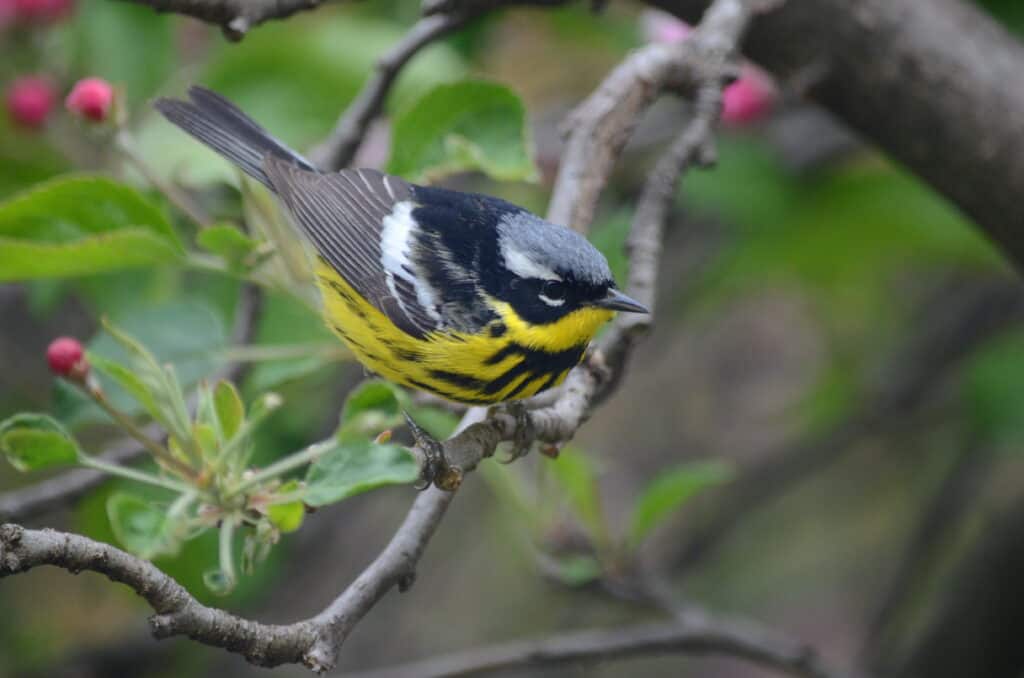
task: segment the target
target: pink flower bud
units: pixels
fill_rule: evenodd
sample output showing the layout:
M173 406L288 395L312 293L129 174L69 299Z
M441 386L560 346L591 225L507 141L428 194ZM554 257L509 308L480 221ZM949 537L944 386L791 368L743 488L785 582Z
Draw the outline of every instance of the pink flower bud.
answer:
M89 370L89 366L84 354L84 349L78 340L68 337L62 337L52 341L47 350L46 355L49 366L52 372L59 376L76 378L80 379L85 377Z
M65 100L65 106L71 112L98 123L104 121L108 116L113 103L114 91L111 85L106 81L100 78L90 77L77 82Z
M759 68L746 64L742 69L740 77L723 91L722 121L726 124L739 126L753 123L766 117L774 106L777 96L777 92L769 76Z
M74 7L74 0L13 0L15 18L26 23L50 23L58 21L69 15Z
M691 33L693 28L687 23L666 12L658 10L645 10L641 16L641 24L645 39L649 42L672 43L683 42Z
M19 125L29 128L38 128L42 127L54 105L56 94L54 88L48 79L42 76L25 76L14 81L9 87L6 94L6 102L9 115Z

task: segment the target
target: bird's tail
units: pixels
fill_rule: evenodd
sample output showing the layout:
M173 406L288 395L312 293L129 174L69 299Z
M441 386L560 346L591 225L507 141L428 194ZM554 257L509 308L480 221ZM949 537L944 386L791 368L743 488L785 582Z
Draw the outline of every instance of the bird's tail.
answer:
M246 173L269 188L272 184L263 169L264 160L268 155L294 162L298 166L308 170L316 169L310 162L275 138L228 100L213 91L197 86L191 86L188 91L189 101L166 98L159 98L153 106L169 121L198 139L221 155L230 160Z

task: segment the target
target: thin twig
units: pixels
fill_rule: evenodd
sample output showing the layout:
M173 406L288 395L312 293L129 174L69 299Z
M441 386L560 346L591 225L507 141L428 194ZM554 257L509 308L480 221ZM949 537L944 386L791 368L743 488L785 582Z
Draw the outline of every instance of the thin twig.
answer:
M232 41L240 40L250 29L269 20L286 18L296 13L317 8L328 0L126 0L135 3L149 6L158 12L170 12L190 16L208 23L220 26L225 36Z
M351 163L371 123L381 112L387 95L396 77L409 60L423 48L442 36L455 30L465 24L472 14L468 12L435 14L421 18L388 52L377 61L373 75L339 120L333 132L323 142L310 152L310 157L316 165L326 169L336 170L344 168Z
M480 675L511 669L541 668L576 663L589 663L661 654L718 655L737 657L793 675L811 678L830 678L837 675L822 667L811 648L806 645L744 622L692 615L675 622L622 628L579 631L531 640L508 642L373 671L351 674L349 678L451 678Z

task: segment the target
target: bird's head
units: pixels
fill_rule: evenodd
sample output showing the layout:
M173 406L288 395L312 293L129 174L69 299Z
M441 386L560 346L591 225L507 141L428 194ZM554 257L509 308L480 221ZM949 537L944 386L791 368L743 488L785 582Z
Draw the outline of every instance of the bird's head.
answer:
M497 243L504 284L499 297L511 305L518 315L531 324L543 325L556 322L578 311L587 309L647 313L648 309L618 290L606 259L588 240L575 231L552 224L526 212L507 215L499 224Z

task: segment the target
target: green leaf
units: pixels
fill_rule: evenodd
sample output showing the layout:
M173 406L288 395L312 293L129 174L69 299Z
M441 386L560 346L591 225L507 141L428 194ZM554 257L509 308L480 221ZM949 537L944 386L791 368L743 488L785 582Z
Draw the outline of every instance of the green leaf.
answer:
M323 139L333 127L339 110L344 110L355 97L379 57L401 39L404 28L395 22L350 14L333 19L324 11L263 25L239 44L213 44L206 65L196 80L229 98L276 136L298 149ZM158 115L151 115L139 133L141 152L164 178L179 177L192 184L217 180L235 183L239 174L235 168L201 144L191 140ZM450 47L439 42L425 49L403 69L389 97L388 107L406 103L434 84L463 76L466 65Z
M245 409L241 398L233 383L222 379L216 385L213 395L213 403L223 440L227 441L234 437L240 428L245 416Z
M601 505L597 474L590 457L575 448L567 446L561 450L558 457L549 465L569 502L582 522L590 531L593 537L604 534L606 528Z
M197 244L204 249L220 256L233 266L240 266L244 260L257 246L258 242L252 239L232 225L214 225L199 232L196 238Z
M173 262L181 258L183 251L164 213L133 189L101 177L74 176L58 178L13 197L0 205L0 281L85 275Z
M419 466L409 451L397 445L377 444L367 438L348 437L343 442L339 434L336 446L321 457L309 467L305 480L307 487L304 503L313 506L324 506L385 485L413 483L419 477Z
M77 444L67 431L56 420L44 414L20 413L0 422L0 448L14 468L22 472L63 465L73 464L78 461L80 452Z
M392 152L387 171L415 181L428 181L451 173L479 170L496 179L536 181L538 175L532 156L530 136L524 106L516 94L506 86L475 80L437 86L396 117L393 128Z
M112 379L143 407L157 421L164 421L164 413L158 406L156 397L151 386L143 381L136 372L118 362L101 356L91 351L87 351L88 362L101 373Z
M579 587L584 586L600 578L603 574L603 569L600 562L593 556L583 554L561 558L556 561L558 578L565 584L572 587Z
M638 545L658 525L674 511L678 509L701 491L730 480L732 476L732 467L724 462L711 461L685 464L661 473L643 492L635 502L630 523L629 538L632 545Z
M155 504L133 494L115 493L109 496L106 507L107 513L113 533L119 542L129 551L143 558L151 559L159 555L167 555L177 553L178 543L171 538L166 512Z
M357 431L363 434L374 435L389 427L398 425L402 422L401 411L407 406L408 398L402 389L386 381L374 379L362 382L348 396L343 407L341 417L341 428L347 431Z
M289 502L270 505L267 510L267 516L273 526L283 533L295 532L301 526L306 512L305 507L301 499ZM303 489L300 482L293 479L283 484L275 493L281 496L293 495Z

